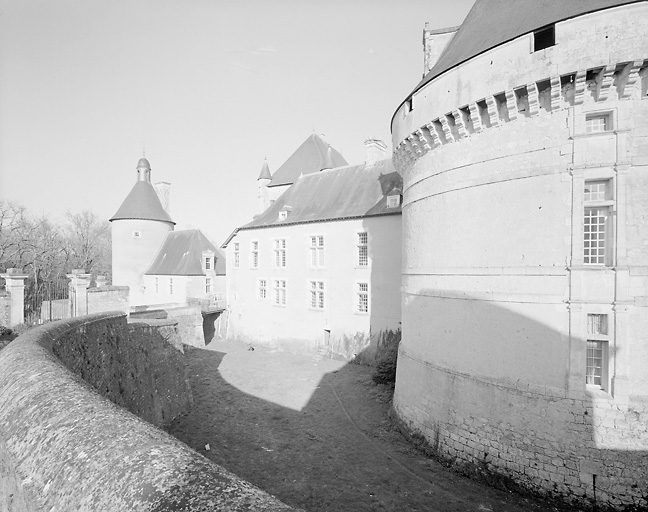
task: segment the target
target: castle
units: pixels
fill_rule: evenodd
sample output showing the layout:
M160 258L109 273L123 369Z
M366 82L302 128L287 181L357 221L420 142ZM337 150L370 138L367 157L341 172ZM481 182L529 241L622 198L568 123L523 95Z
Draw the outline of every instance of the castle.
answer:
M392 120L394 166L403 173L403 335L399 354L394 406L399 417L413 430L422 434L442 457L460 464L476 465L538 492L563 497L579 505L647 507L645 484L648 479L648 192L648 1L633 1L478 0L461 27L424 32L425 70L423 79L397 108Z
M197 229L174 231L175 223L169 215L170 187L168 183L151 184L151 168L147 159L142 157L137 164L137 179L132 189L110 221L112 230L112 285L129 286L129 306L172 304L184 304L193 299L205 301L225 292L225 261L219 250Z

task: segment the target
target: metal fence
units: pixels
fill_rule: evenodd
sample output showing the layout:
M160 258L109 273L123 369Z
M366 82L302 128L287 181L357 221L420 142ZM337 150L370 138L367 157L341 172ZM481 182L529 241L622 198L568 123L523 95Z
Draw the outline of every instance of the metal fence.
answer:
M39 324L54 320L58 320L72 317L70 294L68 282L65 278L48 281L41 281L37 282L31 277L25 281L25 323L32 325Z

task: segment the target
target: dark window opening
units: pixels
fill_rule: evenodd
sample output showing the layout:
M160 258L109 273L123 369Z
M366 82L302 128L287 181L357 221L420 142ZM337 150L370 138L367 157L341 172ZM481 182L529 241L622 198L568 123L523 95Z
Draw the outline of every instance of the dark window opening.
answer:
M555 45L555 25L550 25L550 26L534 32L534 51L541 50Z

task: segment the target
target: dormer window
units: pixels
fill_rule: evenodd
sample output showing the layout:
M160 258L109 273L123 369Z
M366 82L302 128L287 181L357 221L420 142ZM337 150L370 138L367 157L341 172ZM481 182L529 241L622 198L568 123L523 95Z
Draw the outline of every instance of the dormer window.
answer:
M215 265L215 256L213 252L209 250L202 252L203 262L203 267L205 271L210 271L214 269Z
M292 207L285 205L279 212L279 220L286 220L292 211Z
M206 257L205 260L205 270L211 270L211 259L210 257Z
M387 197L387 205L386 203L387 208L397 208L401 203L401 195L399 194L393 194L388 196Z

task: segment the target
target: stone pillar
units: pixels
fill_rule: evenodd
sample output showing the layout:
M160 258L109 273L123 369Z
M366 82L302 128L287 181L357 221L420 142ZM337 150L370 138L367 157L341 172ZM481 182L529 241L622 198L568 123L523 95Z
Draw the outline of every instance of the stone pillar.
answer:
M71 274L67 274L66 276L70 281L69 286L70 292L71 314L72 317L82 316L88 314L87 299L87 292L91 279L91 274L84 273L84 269L74 269Z
M28 276L22 273L22 269L13 268L9 268L6 273L0 275L1 277L5 279L5 286L8 293L10 294L11 302L10 324L12 326L24 323L24 296L25 280Z

